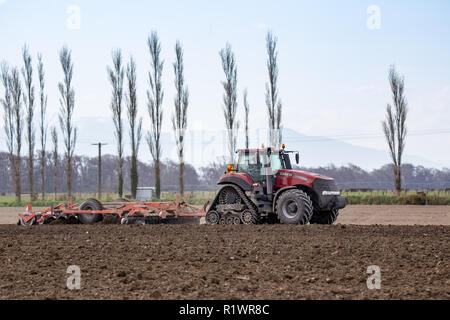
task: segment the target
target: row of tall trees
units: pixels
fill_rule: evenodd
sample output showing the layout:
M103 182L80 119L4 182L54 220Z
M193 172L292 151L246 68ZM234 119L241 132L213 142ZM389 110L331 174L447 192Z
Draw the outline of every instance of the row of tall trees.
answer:
M28 189L33 200L37 198L34 189L34 169L36 132L35 127L36 100L33 59L27 45L23 45L22 52L23 65L21 69L3 63L1 67L1 83L4 89L4 94L1 101L4 111L4 126L14 185L14 191L18 202L21 197L21 166L22 132L25 128L27 156ZM124 153L123 138L124 134L123 113L125 106L130 129L131 153L130 179L132 196L135 197L139 179L137 166L139 148L142 137L142 117L138 116L137 86L136 79L136 64L132 56L124 66L121 49L117 49L112 52L112 66L107 67L108 77L112 88L111 107L117 145L118 165L118 193L122 198L124 181L123 174ZM161 42L156 32L152 31L147 40L147 44L150 56L150 68L148 72L147 109L150 120L150 129L145 135L154 163L156 197L160 197L161 190L160 169L162 151L161 136L164 92L162 82L164 63L161 57ZM392 93L393 108L389 103L386 110L386 119L382 124L392 160L395 185L395 190L400 191L402 186L401 179L402 155L404 150L407 131L406 120L408 110L404 92L404 80L392 65L389 72L389 81ZM77 129L73 122L73 116L75 108L75 91L72 84L73 68L71 52L66 46L59 51L59 57L64 79L58 83L60 98L59 120L62 138L65 148L64 155L68 198L70 198L72 190L73 157L77 138ZM238 100L237 61L231 46L228 42L219 53L225 78L222 82L223 90L223 111L228 140L229 162L233 164L240 122L237 118ZM184 79L183 47L178 40L175 45L176 60L173 64L176 93L174 100L174 111L171 119L176 142L179 166L179 191L182 196L184 192L184 138L187 126L187 113L189 102L189 91ZM277 37L268 31L266 38L267 62L268 79L266 83L265 98L269 122L270 146L277 146L281 144L282 136L282 103L279 97ZM37 54L37 61L39 116L39 156L41 197L45 198L45 169L44 160L46 156L47 128L46 120L47 98L45 91L45 74L42 54ZM249 147L248 129L249 111L248 93L246 88L243 92L243 102L245 114L245 146ZM51 128L51 135L54 146L53 155L56 162L58 155L57 150L58 136L56 128Z
M46 199L54 198L59 199L67 199L67 187L65 169L66 164L62 150L61 148L56 161L53 156L53 147L49 146L46 154L45 163L45 188L47 192ZM98 159L96 155L91 157L75 154L72 160L73 169L72 174L72 198L77 193L97 193L97 173ZM114 149L114 155L108 154L102 154L102 190L103 196L107 193L117 194L118 169L117 169L118 157ZM178 182L179 174L179 166L178 161L162 160L160 165L161 183L161 190L177 191L179 188ZM0 198L2 193L9 193L14 192L12 175L10 169L8 152L0 152L0 180L2 183L0 186ZM197 170L189 163L185 163L184 172L185 180L184 182L186 191L201 190L201 171ZM155 181L154 170L154 164L153 160L145 161L138 159L137 164L139 178L143 180L148 185L153 185ZM131 190L131 186L130 169L132 164L131 153L127 154L125 153L123 161L123 170L124 190ZM22 170L20 178L23 186L22 191L28 194L28 174L27 170ZM40 161L34 161L34 174L38 177L40 170ZM21 164L24 169L26 167L28 160L25 154L21 157ZM34 189L39 191L40 181L35 178L34 185ZM49 131L48 138L51 145L51 131L49 127ZM53 193L56 187L57 192L56 197Z
M160 139L163 117L162 105L164 94L162 87L162 74L164 63L160 58L161 50L161 44L156 32L152 32L147 41L151 59L150 70L148 74L149 86L147 93L147 107L151 122L151 128L146 136L147 142L154 162L156 195L159 199L161 190L160 175L161 147ZM400 192L401 188L401 174L402 158L407 130L406 126L407 104L404 94L404 79L397 72L392 65L388 75L393 96L394 110L388 104L386 119L383 123L383 129L388 143L393 165L395 191ZM236 147L237 134L240 124L237 118L237 65L235 56L228 42L225 48L219 51L225 78L222 84L224 90L223 99L223 110L228 140L229 161L233 164ZM282 104L279 97L278 78L278 65L277 38L269 31L266 38L268 80L266 84L266 90L265 97L269 123L270 145L275 146L280 145L282 140ZM175 136L179 161L179 191L182 196L184 192L183 170L184 166L183 151L184 136L187 124L187 111L189 100L189 92L184 82L183 48L178 40L175 47L176 59L174 65L176 96L174 100L175 111L172 117L172 123ZM122 197L123 187L122 169L123 163L122 126L121 119L121 103L123 76L120 51L115 51L113 55L114 70L108 69L113 90L112 108L118 146L119 172L118 192ZM135 133L137 107L136 98L136 86L133 71L135 76L135 66L131 57L130 63L127 68L128 88L128 107L132 148L132 159L137 162L137 153L140 143L142 118L140 120ZM245 114L245 146L249 147L248 127L249 113L248 93L246 88L243 94L243 102ZM132 166L130 171L132 194L135 198L138 179L136 166Z
M136 198L136 191L139 179L138 170L138 153L142 135L142 117L138 116L137 88L136 79L136 63L131 56L125 72L121 50L117 49L112 52L113 67L107 67L108 76L112 87L111 107L115 129L115 136L117 144L118 166L118 194L122 198L124 181L123 177L123 124L122 120L123 100L124 94L126 99L128 120L130 129L131 151L130 180L132 197ZM162 77L164 62L161 57L161 42L156 31L152 31L147 40L147 44L150 56L150 69L148 73L148 87L146 91L147 99L147 109L150 120L150 128L145 137L154 163L155 189L155 196L160 199L161 189L160 169L162 152L161 139L161 133L163 121L163 106L164 92L162 82ZM175 47L176 60L173 64L175 79L176 96L174 98L174 111L172 117L172 125L175 136L179 165L179 194L184 195L184 137L187 126L187 111L189 103L189 92L184 79L184 72L183 49L181 43L177 41ZM123 85L126 75L126 82L125 93Z
M408 110L407 103L404 92L404 77L397 72L395 66L391 65L389 72L389 82L392 94L393 103L393 107L388 103L386 110L386 118L382 123L383 131L387 141L392 161L395 191L399 193L402 188L401 174L402 162L402 157L405 147L405 143L407 132L406 121ZM277 37L268 31L266 38L267 62L268 80L266 84L265 100L268 114L269 126L269 138L271 146L277 146L281 145L282 137L282 103L279 97L278 77L279 73L278 66ZM221 58L222 66L225 75L225 79L222 84L224 90L223 99L223 110L228 141L229 162L234 163L234 158L236 147L236 141L239 128L239 122L237 118L237 65L235 56L228 42L225 48L219 52ZM247 149L249 147L248 128L249 111L248 94L245 88L243 96L243 100L245 115L245 143Z
M393 190L394 184L392 164L387 164L379 168L371 170L365 170L355 165L350 164L345 166L303 167L299 169L318 173L335 178L339 189L376 189ZM418 190L432 189L441 190L450 187L450 169L441 169L441 170L408 164L402 164L402 174L403 188ZM219 177L223 174L225 162L217 161L196 170L190 163L185 163L185 192L207 190L216 190L216 184ZM75 155L73 159L73 193L96 193L97 171L97 158ZM53 178L54 161L52 152L48 152L45 161L45 187L47 191L54 190L55 182L58 192L57 198L61 199L66 191L66 176L64 171L65 163L63 157L59 157L56 163L57 171L57 179ZM117 155L105 154L102 158L103 175L102 188L106 193L117 193ZM177 181L179 174L179 166L177 161L166 161L161 161L161 183L163 191L177 191L179 187ZM14 191L8 152L0 152L0 181L4 182L0 187L0 193L4 192L9 193ZM148 183L153 184L155 180L154 174L153 161L146 162L138 160L139 177ZM124 156L124 190L130 190L130 175L131 156ZM24 169L21 173L21 180L27 191L28 172ZM35 161L34 173L38 175L40 168L39 162ZM21 159L22 166L26 167L28 159L25 154ZM35 180L35 191L39 188L40 181Z
M123 101L125 97L126 111L129 124L129 133L131 144L131 163L130 170L131 190L132 198L136 197L138 182L137 160L142 134L142 118L138 116L136 69L136 64L134 59L131 55L126 66L123 63L122 51L117 49L112 52L113 67L107 67L107 70L112 89L111 108L113 121L115 128L115 136L117 144L117 148L118 162L117 166L118 178L118 191L119 197L123 197L124 183L124 178L123 167L124 163L123 126L124 128L122 115L124 108Z
M36 103L33 58L27 45L24 45L22 51L23 65L20 72L18 67L10 67L6 62L2 63L0 75L4 93L0 101L3 107L4 115L4 126L7 146L11 168L11 172L16 200L20 202L22 192L21 171L22 134L24 127L27 152L28 190L32 199L36 199L37 195L34 190L34 177L35 143L36 139L35 122ZM60 61L64 76L63 81L58 84L60 95L60 109L59 116L62 134L64 138L68 196L71 196L71 187L72 161L76 140L76 129L73 125L72 118L75 102L75 94L72 85L73 67L70 51L64 46L59 53ZM37 69L39 92L39 135L40 147L39 156L41 197L45 198L45 167L47 132L46 116L47 98L45 91L45 73L42 55L38 52L37 59ZM57 154L57 134L56 129L52 129L52 137L55 143L53 152Z
M222 84L224 90L223 97L223 111L227 133L228 142L229 162L234 163L234 157L236 149L236 141L240 123L237 119L237 110L238 106L237 91L237 64L234 52L232 50L231 46L228 42L225 47L219 52L225 77L225 79ZM266 37L267 62L268 80L266 84L265 100L267 109L269 126L269 137L270 145L276 147L281 146L282 134L282 104L279 97L278 80L278 64L277 37L273 33L269 31ZM249 146L248 127L249 114L248 92L246 88L243 92L243 97L245 128L245 143L247 149Z
M24 65L22 69L23 89L18 68L11 68L4 62L1 68L1 81L4 88L4 95L1 101L4 111L4 124L17 202L21 200L21 165L22 133L25 121L28 154L27 161L29 191L33 200L37 197L34 191L35 127L35 89L33 77L33 60L28 48L25 44L22 51ZM138 153L142 135L142 118L138 116L137 86L136 77L136 64L132 56L124 67L121 49L112 52L113 66L107 67L108 77L112 87L111 107L117 144L118 164L118 195L123 196L123 165L124 161L123 142L123 119L124 97L130 130L131 146L131 158L130 175L132 196L135 197L138 184ZM164 62L161 58L161 45L157 33L153 30L147 41L151 61L148 75L149 85L147 92L147 107L150 118L151 127L146 137L154 162L156 195L159 199L161 190L160 172L161 152L161 133L163 117L163 101L162 74ZM73 159L77 138L77 129L73 122L73 116L75 108L75 91L73 87L73 66L71 52L66 46L59 51L59 57L64 79L58 83L60 98L59 120L62 137L65 148L64 152L67 195L71 198L72 190ZM187 110L189 102L189 92L184 79L183 47L178 40L175 46L176 60L174 64L176 95L174 99L174 112L172 116L172 125L175 135L179 161L179 191L182 196L184 192L184 137L187 126ZM47 96L45 92L45 74L42 55L38 53L38 75L40 108L39 131L40 150L39 155L41 186L41 196L45 198L45 165L47 134L48 128L46 122ZM52 154L54 163L58 162L58 137L57 128L51 127L51 136L54 148ZM55 164L54 171L55 180L58 175L58 169ZM53 186L57 189L57 182Z

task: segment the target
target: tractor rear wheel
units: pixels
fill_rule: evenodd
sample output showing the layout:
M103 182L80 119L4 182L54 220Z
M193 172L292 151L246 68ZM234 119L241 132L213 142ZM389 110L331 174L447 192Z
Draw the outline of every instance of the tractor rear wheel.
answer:
M311 224L333 224L336 220L339 214L339 211L335 209L327 211L314 211L310 221Z
M92 199L88 199L82 203L79 207L80 210L92 210L96 211L98 210L102 210L103 206L102 205L97 199L91 198ZM103 217L101 214L79 214L78 217L79 221L84 224L92 224L101 221Z
M297 189L292 189L284 192L278 199L276 205L276 209L278 217L281 223L286 224L306 224L310 221L313 210L312 202L310 198L306 193L301 190Z

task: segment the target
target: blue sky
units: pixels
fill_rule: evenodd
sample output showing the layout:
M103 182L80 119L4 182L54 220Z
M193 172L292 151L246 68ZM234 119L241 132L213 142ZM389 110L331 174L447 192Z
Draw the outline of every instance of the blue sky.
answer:
M162 52L165 63L163 78L165 94L165 131L169 131L174 95L173 74L174 46L177 38L183 43L185 54L185 76L190 92L189 129L217 130L224 127L221 107L223 74L218 53L227 41L231 43L238 62L239 114L243 119L242 90L248 88L251 111L250 128L261 128L267 125L264 91L267 77L266 66L265 35L271 29L278 38L280 94L284 107L283 125L307 135L336 137L354 144L382 150L386 148L381 129L386 104L391 100L387 79L388 65L395 63L400 73L404 74L410 111L408 125L411 134L407 142L405 153L424 156L450 168L450 1L444 1L236 1L122 1L0 0L0 60L6 60L12 65L21 65L21 47L27 42L32 53L42 52L46 69L49 100L49 118L55 123L59 105L57 87L62 75L58 59L58 51L64 44L72 49L74 64L74 84L76 91L76 121L90 121L86 118L110 118L110 88L106 73L106 65L111 63L111 49L121 48L127 59L131 53L137 60L139 103L146 128L148 121L145 93L149 63L146 39L151 30L157 30L162 42ZM380 9L380 29L369 29L367 8L373 4ZM67 27L70 5L80 9L80 29L72 29ZM91 142L81 140L76 152L82 154ZM112 132L98 138L114 144ZM447 133L422 135L443 129Z

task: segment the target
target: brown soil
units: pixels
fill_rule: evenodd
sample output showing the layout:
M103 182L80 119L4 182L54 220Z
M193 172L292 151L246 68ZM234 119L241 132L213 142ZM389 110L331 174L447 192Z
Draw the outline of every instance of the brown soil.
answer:
M16 224L18 221L18 215L19 213L23 213L25 211L25 207L0 207L0 224ZM37 207L33 207L33 211L37 211L42 210L47 208Z
M424 206L418 205L350 205L340 211L340 213L337 222L344 224L370 225L374 224L393 225L450 225L450 206L440 205L435 206L433 205Z
M128 225L111 225L101 224L92 226L80 225L45 225L26 228L12 225L0 225L0 299L185 299L380 299L450 299L450 261L449 256L450 226L357 226L353 225L309 226L264 225L260 226ZM81 269L81 290L68 290L66 286L68 265L78 265ZM369 265L378 265L381 269L381 290L369 290L365 282L369 276L366 272Z
M450 206L427 206L387 205L350 205L340 211L337 223L346 224L369 225L373 224L394 225L450 225ZM16 224L18 220L18 214L25 210L21 207L0 207L0 224ZM45 209L46 208L32 208L37 211Z

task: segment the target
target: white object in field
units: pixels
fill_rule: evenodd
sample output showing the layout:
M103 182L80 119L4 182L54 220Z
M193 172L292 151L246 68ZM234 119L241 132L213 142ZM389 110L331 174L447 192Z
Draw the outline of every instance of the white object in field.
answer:
M322 195L340 195L340 191L324 191L323 190Z
M136 200L143 201L152 200L155 189L154 187L138 187L137 189L136 196Z

